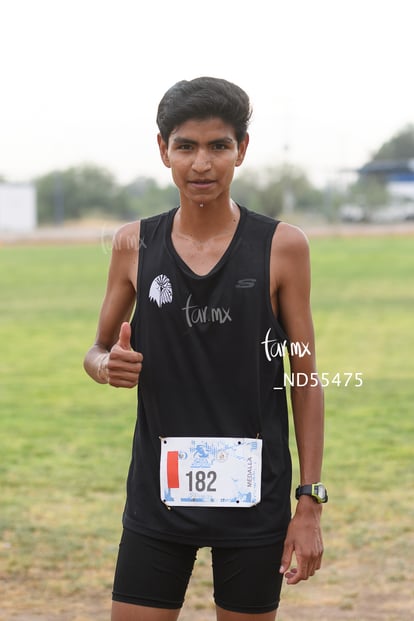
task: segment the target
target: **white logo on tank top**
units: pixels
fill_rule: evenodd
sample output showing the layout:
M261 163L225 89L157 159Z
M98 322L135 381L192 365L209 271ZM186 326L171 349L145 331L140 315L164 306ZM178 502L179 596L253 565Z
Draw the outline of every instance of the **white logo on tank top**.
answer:
M173 293L171 283L168 277L160 273L153 281L150 287L149 295L149 299L154 302L160 307L164 304L172 302L173 297Z

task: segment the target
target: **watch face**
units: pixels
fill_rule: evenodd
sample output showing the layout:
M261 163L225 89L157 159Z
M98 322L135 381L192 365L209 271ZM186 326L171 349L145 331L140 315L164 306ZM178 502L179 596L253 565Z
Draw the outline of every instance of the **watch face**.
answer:
M327 495L326 489L324 485L323 484L319 484L317 487L316 491L317 497L323 501L324 501Z
M325 497L326 493L325 487L323 485L319 485L318 487L317 494L319 497L323 499Z

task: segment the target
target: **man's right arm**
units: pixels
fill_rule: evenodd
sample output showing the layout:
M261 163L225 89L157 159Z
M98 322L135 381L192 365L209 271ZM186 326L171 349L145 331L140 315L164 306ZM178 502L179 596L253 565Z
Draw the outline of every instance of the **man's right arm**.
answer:
M138 263L139 223L135 222L124 226L115 235L113 245L106 292L102 305L99 318L97 333L94 345L88 351L84 360L84 367L87 373L98 383L108 383L113 386L130 388L137 385L143 358L141 353L132 350L129 343L130 337L130 327L128 323L134 306L136 295L136 278Z

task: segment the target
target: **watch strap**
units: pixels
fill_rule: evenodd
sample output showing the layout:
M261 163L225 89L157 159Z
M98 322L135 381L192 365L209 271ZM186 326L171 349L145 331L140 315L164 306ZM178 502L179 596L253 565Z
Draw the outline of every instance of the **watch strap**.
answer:
M296 489L296 499L297 499L302 495L308 495L312 496L313 494L313 484L307 484L309 485L298 486Z

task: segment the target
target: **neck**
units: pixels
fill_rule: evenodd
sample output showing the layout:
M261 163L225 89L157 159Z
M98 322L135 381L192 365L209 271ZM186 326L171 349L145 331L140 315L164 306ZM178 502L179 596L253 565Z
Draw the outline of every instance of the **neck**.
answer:
M192 237L202 241L206 241L211 238L223 234L233 234L236 228L240 217L240 212L239 208L235 202L230 199L225 205L218 206L217 203L193 203L190 205L182 204L175 215L173 227L173 232L180 235Z

